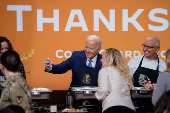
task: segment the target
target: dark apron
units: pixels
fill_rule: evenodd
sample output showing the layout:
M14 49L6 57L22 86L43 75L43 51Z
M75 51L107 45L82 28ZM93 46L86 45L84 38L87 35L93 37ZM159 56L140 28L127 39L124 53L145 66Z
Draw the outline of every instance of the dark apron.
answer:
M74 87L87 86L98 86L98 73L101 68L99 64L97 63L99 63L97 59L95 68L89 67L85 65L86 59L85 55L84 58L83 58L79 67L77 71L72 77L72 81L70 87Z
M135 72L133 76L133 83L134 87L143 87L143 85L148 84L146 83L151 84L158 82L157 81L157 79L159 75L159 70L158 72L159 66L159 56L158 59L158 65L156 70L151 69L143 67L141 67L144 56L143 56L142 60L141 60L138 68Z

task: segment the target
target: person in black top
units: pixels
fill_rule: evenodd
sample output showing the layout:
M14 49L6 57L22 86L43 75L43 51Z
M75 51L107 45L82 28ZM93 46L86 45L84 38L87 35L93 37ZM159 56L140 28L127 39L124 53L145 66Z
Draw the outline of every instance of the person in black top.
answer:
M1 51L0 52L0 56L5 52L9 50L13 50L12 44L10 42L6 37L0 36L0 45ZM25 79L26 79L24 67L22 61L21 63L20 70L21 76ZM1 66L0 69L0 76L1 78L0 79L3 79L4 76L2 72L1 71Z

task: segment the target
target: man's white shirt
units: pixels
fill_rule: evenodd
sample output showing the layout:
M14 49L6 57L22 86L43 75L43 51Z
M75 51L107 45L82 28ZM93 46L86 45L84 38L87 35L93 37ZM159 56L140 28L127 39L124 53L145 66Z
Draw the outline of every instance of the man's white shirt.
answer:
M130 71L130 75L133 76L133 75L139 66L141 60L143 56L143 55L139 56L133 58L129 60L128 64ZM151 69L156 70L158 65L158 60L150 60L148 59L144 56L141 67L143 67ZM166 69L166 65L164 61L163 60L159 58L159 69L158 70L162 72Z

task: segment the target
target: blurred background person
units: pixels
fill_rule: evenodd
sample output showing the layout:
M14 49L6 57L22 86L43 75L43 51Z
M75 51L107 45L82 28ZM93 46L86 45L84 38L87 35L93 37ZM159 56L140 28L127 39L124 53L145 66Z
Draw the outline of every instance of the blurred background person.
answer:
M108 48L110 49L106 49L104 53L103 51L101 62L102 62L102 68L99 72L98 79L98 89L95 95L98 100L102 102L102 109L103 113L135 113L135 109L131 99L130 90L131 85L132 87L132 78L129 74L129 69L127 64L124 59L122 55L118 50L113 48Z
M167 68L164 72L160 73L160 74L157 81L157 86L155 83L154 88L152 99L153 106L154 105L155 105L156 102L164 92L170 90L170 49L168 49L165 54L166 58L166 64Z
M17 105L10 105L6 107L5 108L0 110L0 113L25 113L24 109L21 107Z
M1 64L1 70L2 72L5 76L7 80L2 84L2 91L0 101L0 109L2 109L10 105L18 105L22 107L25 111L27 113L33 113L32 101L32 97L31 88L30 86L22 76L21 78L21 74L19 71L21 65L21 61L18 53L12 50L9 50L7 51L1 55L1 60L0 58Z
M154 107L154 113L170 113L170 90L165 92L164 92L161 96L156 103Z
M6 37L0 36L0 45L1 51L0 52L0 56L5 52L9 50L13 50L12 44L10 42ZM22 61L21 63L20 69L21 75L24 79L26 79L24 67ZM4 79L3 77L5 76L3 74L0 69L0 80L1 78Z
M130 75L133 76L133 83L134 87L143 87L143 86L148 89L153 88L153 83L156 83L158 77L160 72L162 72L166 69L166 65L164 61L158 57L158 53L160 49L160 41L157 37L153 36L149 36L145 41L143 45L142 43L144 55L142 55L132 58L128 63L128 64L130 71Z

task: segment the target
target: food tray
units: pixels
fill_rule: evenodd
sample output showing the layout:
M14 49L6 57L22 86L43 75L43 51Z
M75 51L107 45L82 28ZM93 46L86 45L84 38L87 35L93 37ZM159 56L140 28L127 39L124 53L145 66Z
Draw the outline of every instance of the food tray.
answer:
M76 100L83 99L96 99L95 95L95 91L96 92L98 87L86 86L82 86L84 87L72 87L72 90L75 95Z
M69 111L72 109L64 108L66 109L62 110L62 112L67 113L82 113L89 112L84 110L85 111ZM64 110L69 110L67 111Z
M71 111L67 112L61 111L64 113L85 113L89 111Z
M50 99L50 93L53 91L51 89L45 90L39 90L41 89L35 90L37 89L33 89L31 90L32 94L32 99Z
M132 89L130 90L154 90L152 89L141 89L144 87L135 87Z
M32 90L32 92L52 92L52 90L50 89L48 90Z
M144 87L133 87L135 88L131 89L130 94L131 92L131 97L134 98L151 98L152 96L153 89L140 89Z
M98 87L85 86L81 87L72 87L72 91L97 91Z

